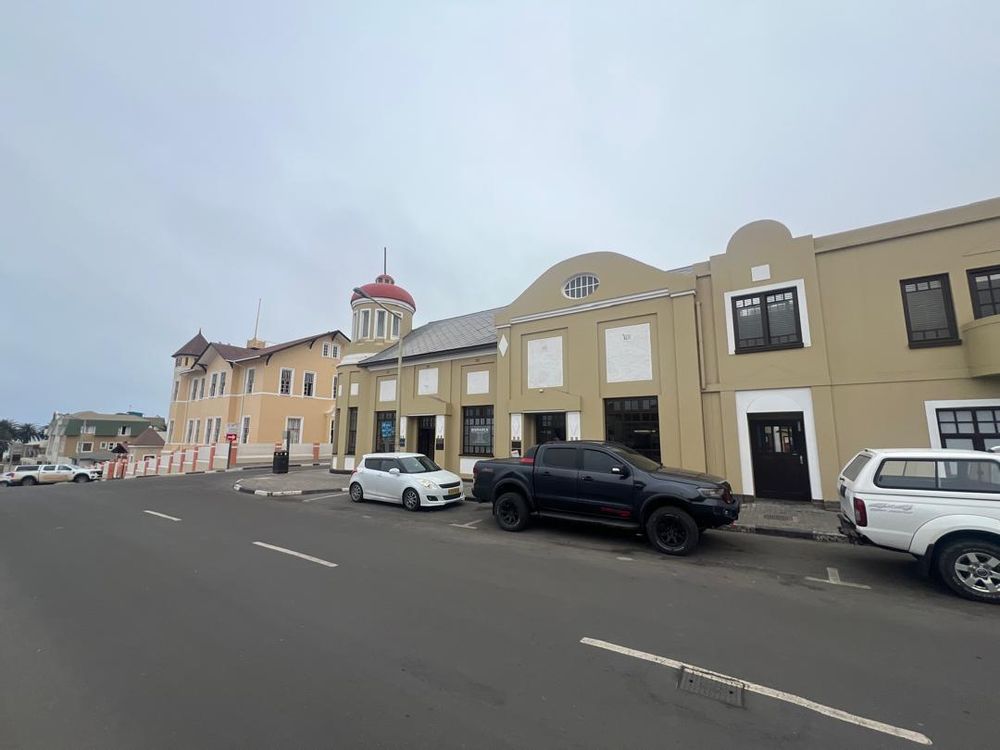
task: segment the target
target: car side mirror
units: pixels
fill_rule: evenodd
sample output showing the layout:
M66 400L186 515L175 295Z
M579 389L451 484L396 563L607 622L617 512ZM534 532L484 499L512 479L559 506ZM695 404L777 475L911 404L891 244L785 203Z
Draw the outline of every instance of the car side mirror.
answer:
M1000 445L997 445L990 448L990 452L1000 454Z
M629 474L627 468L619 466L615 466L611 468L611 473L617 475L622 479L626 478Z
M395 476L399 476L400 472L399 468L394 467L389 470L389 474Z

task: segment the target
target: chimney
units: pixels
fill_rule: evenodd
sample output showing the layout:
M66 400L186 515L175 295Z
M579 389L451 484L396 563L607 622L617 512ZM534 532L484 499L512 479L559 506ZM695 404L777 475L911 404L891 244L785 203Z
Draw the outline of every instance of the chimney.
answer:
M258 350L262 349L266 347L266 342L258 338L252 338L247 341L246 348L254 350Z

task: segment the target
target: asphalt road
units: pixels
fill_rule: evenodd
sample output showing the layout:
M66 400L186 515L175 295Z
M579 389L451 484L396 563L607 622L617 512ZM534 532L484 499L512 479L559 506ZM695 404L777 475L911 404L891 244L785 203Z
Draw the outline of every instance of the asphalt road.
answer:
M1000 608L962 601L922 578L910 557L875 550L722 532L708 533L694 556L682 560L657 556L631 534L563 523L543 523L517 535L498 531L485 507L473 504L412 514L391 506L351 503L346 495L313 496L296 503L234 493L232 473L68 486L0 489L0 748L29 748L908 748L925 735L937 748L997 748ZM682 690L678 661L781 692L744 690L739 704L741 684L700 679L712 697ZM869 588L829 584L829 567L845 582Z

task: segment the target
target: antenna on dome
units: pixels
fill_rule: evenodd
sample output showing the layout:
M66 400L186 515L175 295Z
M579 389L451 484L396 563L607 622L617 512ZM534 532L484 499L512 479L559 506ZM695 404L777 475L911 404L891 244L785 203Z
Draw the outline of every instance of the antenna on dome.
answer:
M387 249L384 245L383 250L383 275L387 275Z

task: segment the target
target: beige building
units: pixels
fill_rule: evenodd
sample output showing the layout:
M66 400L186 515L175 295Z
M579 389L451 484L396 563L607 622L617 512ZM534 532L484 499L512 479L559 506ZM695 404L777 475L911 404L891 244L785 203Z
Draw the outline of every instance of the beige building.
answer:
M355 335L339 368L333 467L349 471L363 453L392 448L398 424L405 448L429 454L441 465L468 476L479 458L511 456L547 439L615 439L671 465L726 476L739 493L790 499L835 499L838 469L862 447L989 447L1000 444L1000 198L828 236L794 236L777 221L756 221L736 231L724 251L690 267L667 272L615 253L590 253L563 261L548 269L507 306L413 327L414 299L385 276L362 290L402 317L401 419L396 420L396 343L392 342L393 323L378 316L382 310L363 297L353 299Z
M48 438L44 459L51 463L65 462L90 465L115 458L115 450L133 440L148 429L163 431L165 424L161 416L145 416L139 412L103 413L91 411L81 411L72 413L55 413L47 429Z
M235 433L239 443L282 443L287 429L292 443L329 443L334 412L336 367L349 340L341 331L334 330L280 344L270 345L252 338L245 347L207 341L200 332L174 353L174 374L166 435L167 449L224 442L229 431Z

